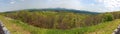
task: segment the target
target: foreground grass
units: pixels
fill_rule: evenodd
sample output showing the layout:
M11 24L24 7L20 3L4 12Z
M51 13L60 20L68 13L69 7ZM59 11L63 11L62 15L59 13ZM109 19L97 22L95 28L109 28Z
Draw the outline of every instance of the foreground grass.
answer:
M93 26L86 27L76 28L69 30L63 30L51 29L47 29L39 28L29 25L18 20L15 20L1 16L0 15L0 19L5 25L8 29L9 31L10 29L11 34L110 34L114 31L115 27L116 29L117 27L120 23L120 20L118 19L113 21L101 23L97 25Z

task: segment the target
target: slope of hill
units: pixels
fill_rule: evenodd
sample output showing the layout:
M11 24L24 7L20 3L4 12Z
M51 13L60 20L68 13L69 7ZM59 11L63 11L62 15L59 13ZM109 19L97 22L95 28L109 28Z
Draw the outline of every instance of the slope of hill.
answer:
M9 21L9 26L8 30L10 28L10 31L12 31L12 34L15 34L20 32L22 34L24 33L29 34L60 34L58 33L63 34L97 34L95 33L100 34L108 34L112 33L113 30L119 25L120 13L118 12L113 12L98 14L100 13L93 14L94 12L92 14L88 12L87 14L85 10L85 14L84 15L84 11L79 13L80 12L75 12L79 10L73 10L63 9L57 8L59 9L42 9L40 10L36 9L22 10L10 12L0 13L0 15L4 15L0 18L4 23L5 21L5 23L7 26ZM112 27L109 29L107 28ZM13 26L15 27L10 27L12 26ZM8 17L10 18L5 18ZM14 24L16 25L11 25ZM13 30L16 29L15 31ZM6 17L3 17L4 16ZM10 19L11 18L13 19ZM14 19L16 20L13 20ZM111 26L112 25L114 26ZM17 30L19 31L16 31Z
M95 33L100 34L111 34L114 30L114 28L115 30L120 23L120 20L118 19L111 21L98 24L99 25L85 27L78 28L74 28L69 30L64 30L52 29L48 29L38 28L24 23L18 20L11 19L6 17L0 16L0 19L5 25L8 29L9 31L10 29L11 34L97 34Z
M28 24L38 27L42 28L53 29L53 28L56 29L68 29L76 27L83 26L78 24L82 24L82 20L91 15L82 14L78 13L80 14L69 12L52 12L48 11L44 12L45 11L41 11L33 12L35 11L31 12L28 10L22 10L22 11L10 13L4 13L4 16L9 17L11 18L20 20L27 23Z
M79 13L74 13L74 10L73 12L69 12L73 10L61 9L47 9L43 10L45 9L39 10L35 9L37 10L33 9L35 10L22 10L14 12L12 12L8 13L10 12L6 13L1 13L1 16L3 14L4 16L9 17L11 18L20 20L26 23L37 27L49 29L69 29L78 27L82 27L96 25L102 22L110 21L114 20L115 17L118 17L119 19L119 16L114 16L116 15L120 15L118 14L113 15L112 13L97 14L93 15L89 14L91 13L87 14ZM94 21L95 20L97 21Z

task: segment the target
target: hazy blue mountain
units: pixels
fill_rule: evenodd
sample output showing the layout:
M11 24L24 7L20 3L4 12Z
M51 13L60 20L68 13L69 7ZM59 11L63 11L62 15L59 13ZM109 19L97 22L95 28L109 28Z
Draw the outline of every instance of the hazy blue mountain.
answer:
M88 14L100 14L98 12L94 12L83 10L78 10L72 9L60 8L47 8L43 9L23 9L25 10L29 10L30 12L39 11L48 11L61 12L71 12L75 13ZM20 11L22 10L17 10L15 11L9 11L5 13L7 13Z

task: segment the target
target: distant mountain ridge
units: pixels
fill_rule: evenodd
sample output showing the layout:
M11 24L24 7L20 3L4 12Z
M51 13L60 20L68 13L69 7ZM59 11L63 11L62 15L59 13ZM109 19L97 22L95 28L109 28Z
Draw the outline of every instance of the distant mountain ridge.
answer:
M30 12L37 11L48 11L61 12L71 12L75 13L88 14L100 14L97 12L93 12L82 10L69 9L63 8L46 8L44 9L23 9L25 10L29 10ZM5 13L7 13L19 11L20 11L22 10L17 10L15 11L9 11Z
M62 12L71 12L76 13L89 14L100 14L97 12L93 12L82 10L69 9L63 8L48 8L44 9L28 9L32 11L38 11L36 10L40 11L39 10L45 11L49 11Z

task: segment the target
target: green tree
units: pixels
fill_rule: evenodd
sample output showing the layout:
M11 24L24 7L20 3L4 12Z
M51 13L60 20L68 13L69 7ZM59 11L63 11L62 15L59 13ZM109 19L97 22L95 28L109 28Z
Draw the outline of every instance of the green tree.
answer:
M110 21L112 21L114 19L112 14L105 14L103 18L103 22Z

